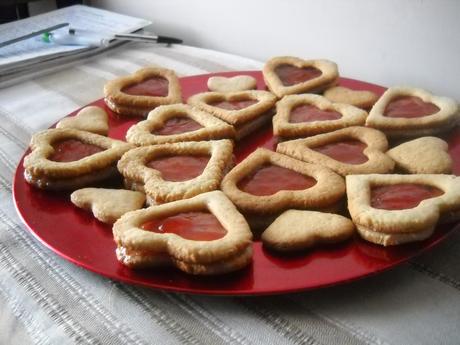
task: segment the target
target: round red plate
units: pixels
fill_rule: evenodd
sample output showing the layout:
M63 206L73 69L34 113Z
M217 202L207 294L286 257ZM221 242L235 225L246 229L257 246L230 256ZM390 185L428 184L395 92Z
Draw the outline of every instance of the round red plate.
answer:
M111 232L111 227L103 224L94 219L91 214L75 207L71 204L68 193L53 193L41 191L27 184L23 179L22 159L16 171L13 192L17 210L30 231L45 245L61 256L77 265L107 277L125 282L163 290L214 295L255 295L293 292L334 285L377 273L395 266L432 247L446 237L456 226L449 225L438 227L432 237L425 241L391 248L385 248L369 243L357 238L337 246L319 248L297 255L283 256L270 252L263 248L260 242L254 242L254 259L252 264L244 270L217 277L197 277L188 275L172 268L137 271L126 268L117 261L115 255L115 245ZM235 154L239 162L257 147L262 146L273 149L276 142L269 126L237 144ZM110 115L110 138L123 139L128 128L138 120L123 120L118 118L107 108L101 99L92 104L103 107ZM207 90L207 80L210 74L181 78L184 100L193 94ZM460 131L456 130L447 137L450 145L450 152L455 161L454 173L460 173ZM342 78L339 84L357 90L370 90L380 94L384 91L382 87L368 83ZM266 89L260 71L219 73L218 75L229 76L244 74L253 76L258 80L258 89Z

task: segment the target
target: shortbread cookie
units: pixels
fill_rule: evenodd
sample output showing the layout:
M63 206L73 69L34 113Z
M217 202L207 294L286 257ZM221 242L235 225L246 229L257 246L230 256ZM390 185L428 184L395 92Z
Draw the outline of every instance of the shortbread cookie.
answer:
M140 209L145 205L145 196L142 192L131 191L120 189L88 188L85 188L74 191L71 195L71 202L78 207L92 212L95 218L105 223L112 224L124 214L128 212Z
M101 108L96 106L87 106L79 111L76 115L72 117L67 117L63 119L57 123L56 128L74 128L80 130L94 133L106 136L109 130L108 120L108 116L106 112Z
M374 243L381 244L385 246L423 240L431 236L438 221L452 221L460 218L460 178L452 175L421 174L415 175L391 175L372 174L368 175L351 175L346 177L348 204L348 209L360 235L365 239Z
M356 126L345 128L332 132L318 135L304 139L291 140L278 144L277 151L303 161L318 164L329 168L343 176L351 174L382 173L387 173L392 171L394 167L394 161L384 153L388 148L388 143L386 137L382 132L369 128Z
M159 107L149 113L147 120L142 121L131 127L127 130L126 138L128 142L138 145L150 145L189 141L199 141L217 139L233 138L235 136L234 127L208 113L185 104L173 104Z
M366 126L372 127L383 131L386 135L394 137L411 137L437 134L448 130L454 127L458 122L460 115L459 108L457 102L450 98L435 96L425 90L409 87L390 87L382 96L372 108L366 121Z
M253 91L246 91L226 93L212 92L205 92L194 95L187 100L189 104L209 113L217 117L234 126L236 133L236 139L238 140L252 132L271 120L273 116L273 109L277 99L272 93L265 91L255 90Z
M302 95L291 95L283 97L277 104L277 108L276 114L273 119L273 127L274 135L286 138L306 137L322 133L330 132L345 127L360 125L364 125L368 114L363 110L347 104L333 103L324 97L318 95L308 94Z
M220 92L231 92L244 91L256 89L257 83L256 78L246 75L239 75L232 77L214 76L209 78L207 82L208 89L211 91Z
M342 178L328 169L317 165L312 165L266 149L259 148L229 172L224 178L221 185L222 190L235 204L240 211L246 216L253 230L259 229L281 213L288 209L314 209L319 210L329 208L338 204L345 192L344 182Z
M313 93L320 92L336 84L338 80L339 76L337 65L333 62L326 60L304 60L300 58L285 56L275 57L267 61L263 68L263 74L265 82L269 89L280 98L286 95L305 93Z
M414 174L446 174L452 172L452 159L448 152L448 144L442 139L435 137L422 137L399 145L386 152L395 162L398 168L406 172Z
M289 210L280 215L263 233L261 238L265 246L278 251L286 252L302 250L323 244L331 244L341 242L353 236L355 232L355 227L352 221L345 217L335 214L311 211Z
M111 81L105 84L104 89L105 102L111 110L123 116L137 116L146 117L151 110L161 105L173 104L182 102L180 83L174 71L162 68L149 67L138 70L132 75L121 77Z
M220 274L241 269L249 264L252 259L252 235L248 225L243 217L223 193L219 191L215 191L196 196L190 199L173 202L127 213L113 225L114 238L117 244L116 254L119 261L128 267L137 268L172 265L187 273L203 275Z
M118 175L116 167L117 162L125 152L134 147L130 144L92 133L69 128L51 129L34 134L30 144L31 153L24 158L24 175L27 182L41 189L60 190L72 190L84 187Z
M349 104L362 109L370 109L375 103L379 97L376 93L366 90L355 90L340 86L336 86L328 89L324 92L324 97L335 103L342 103Z
M233 166L233 146L231 140L219 140L217 141L186 142L139 147L128 152L121 158L118 164L118 169L125 179L125 186L130 189L145 192L147 196L147 203L151 205L164 203L192 197L199 194L218 189L221 181L226 172Z

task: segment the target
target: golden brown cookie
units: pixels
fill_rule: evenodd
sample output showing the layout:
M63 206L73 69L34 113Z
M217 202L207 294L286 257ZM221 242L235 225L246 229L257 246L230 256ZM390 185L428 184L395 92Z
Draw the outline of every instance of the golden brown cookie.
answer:
M266 91L255 90L251 91L244 91L227 93L211 92L207 92L196 94L189 98L187 102L191 105L209 113L217 117L234 126L236 133L236 139L238 140L252 132L271 120L273 116L273 109L277 99L272 93Z
M335 214L311 211L291 210L287 210L278 217L262 234L261 239L265 246L272 249L283 252L288 252L301 250L317 246L323 244L331 244L341 242L353 236L355 232L355 227L352 221L345 217Z
M340 86L335 86L328 89L324 92L324 96L332 102L337 103L343 103L352 105L359 108L367 110L371 108L379 98L377 94L371 91L365 90L355 90Z
M287 95L305 93L313 93L320 92L336 84L338 80L339 76L337 65L333 62L326 60L304 60L299 58L287 56L281 56L272 58L266 62L263 68L263 74L265 82L269 89L280 98Z
M302 95L291 95L283 97L277 104L277 108L276 114L273 119L273 127L274 135L284 138L294 138L305 137L333 131L342 128L352 126L364 125L367 115L365 111L347 104L333 103L324 97L318 95L308 94Z
M435 137L422 137L401 144L387 151L387 155L391 157L395 162L398 168L405 172L416 174L446 174L451 172L452 168L452 159L448 152L448 144L442 139Z
M186 142L138 147L128 152L119 160L118 169L125 179L125 186L130 189L146 192L148 205L159 204L192 197L199 194L218 189L221 181L226 172L233 166L233 146L231 140L219 140L215 141Z
M381 130L387 135L393 137L411 137L431 135L446 131L454 127L458 122L460 115L459 108L457 102L450 98L435 96L424 90L416 88L399 86L389 88L375 104L372 108L366 121L366 126L372 127Z
M232 77L214 76L209 78L207 82L208 89L211 91L220 92L231 92L244 91L256 89L257 83L256 78L246 75L239 75Z
M112 224L124 214L128 212L140 209L144 206L146 197L142 192L131 191L120 189L88 188L84 188L74 191L71 195L71 202L78 207L92 212L95 218L105 223Z
M318 135L304 139L291 140L278 144L277 151L303 161L321 165L329 168L343 176L351 174L382 173L387 173L392 171L394 167L394 163L392 159L384 153L388 148L387 139L383 133L374 129L356 126L345 128L332 132Z
M151 110L161 105L174 104L182 102L180 83L174 71L162 68L147 67L139 70L131 75L118 78L110 81L105 84L104 89L105 102L111 110L123 116L137 116L146 117Z
M116 253L119 261L129 267L136 268L172 265L187 273L203 275L220 274L238 270L248 265L252 259L252 236L249 227L244 218L226 196L221 191L214 191L196 196L192 198L150 207L146 209L130 212L121 217L113 226L113 232L117 247Z
M303 209L324 209L336 206L345 193L343 178L324 167L302 162L284 155L261 148L259 148L240 163L225 176L221 185L222 190L248 218L252 228L258 228L271 220L270 216L276 216L290 208ZM258 218L264 218L261 223Z
M34 134L30 143L31 152L24 159L24 175L27 182L41 189L60 190L69 190L81 188L112 177L118 175L116 167L117 162L124 153L132 148L131 144L92 133L69 128L51 129Z
M234 127L208 113L185 104L173 104L159 107L149 113L147 120L142 121L129 128L126 135L127 142L142 146L169 143L189 141L199 141L217 139L233 138L235 136Z
M438 221L449 221L458 219L460 215L460 178L452 175L430 174L406 175L393 175L371 174L369 175L350 175L346 177L348 205L348 209L360 235L365 239L374 243L381 244L385 246L423 240L431 236Z
M72 128L97 134L107 136L109 129L108 120L108 116L106 112L101 108L96 106L87 106L79 111L76 115L71 117L67 117L63 119L57 123L56 128Z

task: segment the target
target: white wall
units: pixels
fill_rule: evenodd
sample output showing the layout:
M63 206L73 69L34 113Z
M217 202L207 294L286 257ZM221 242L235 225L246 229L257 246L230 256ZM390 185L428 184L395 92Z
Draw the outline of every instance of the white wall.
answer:
M460 0L286 0L137 0L91 0L92 5L123 13L142 17L153 20L156 33L183 38L186 44L237 54L263 61L275 55L292 55L305 58L328 58L338 63L341 75L389 86L399 84L418 86L460 100Z

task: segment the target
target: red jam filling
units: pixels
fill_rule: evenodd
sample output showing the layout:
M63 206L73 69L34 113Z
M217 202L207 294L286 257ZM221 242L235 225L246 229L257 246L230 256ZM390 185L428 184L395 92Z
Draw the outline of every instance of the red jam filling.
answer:
M321 121L334 120L339 119L343 116L338 112L330 110L322 110L312 105L300 105L291 110L289 122L294 123Z
M127 94L134 95L146 96L161 97L165 97L168 95L169 89L168 91L169 84L168 80L164 78L160 77L154 77L142 81L142 82L124 87L121 91Z
M281 81L284 86L290 86L304 82L321 76L322 72L318 69L314 67L305 67L301 68L291 65L287 64L283 64L275 67L275 72Z
M83 158L105 150L99 146L88 144L76 139L68 139L57 142L53 144L54 152L48 159L53 161L60 162L70 162L79 160Z
M199 123L188 117L174 117L167 120L162 127L154 131L153 134L160 135L170 135L179 134L183 133L197 130L203 128Z
M170 156L160 157L150 162L146 165L161 172L162 177L164 180L176 182L189 180L201 175L207 164L210 158L209 156L195 156L182 155L178 156Z
M219 239L225 236L227 232L213 214L206 212L188 212L149 221L140 226L145 230L157 233L174 233L185 239L199 241L210 241Z
M388 117L399 118L413 118L422 117L430 115L437 113L440 109L434 104L425 102L418 97L412 96L404 96L391 101L387 106L384 111L384 115Z
M240 100L228 101L226 100L209 103L209 105L227 110L240 110L248 107L257 103L259 102L256 100L246 99L248 100Z
M306 176L292 170L274 165L269 164L261 167L260 169L242 179L238 184L239 189L247 193L259 196L271 195L282 190L303 190L311 187L316 184L316 180L312 177Z
M336 142L312 148L315 151L328 156L340 162L350 164L361 164L369 160L364 154L363 151L366 147L365 143L355 140L348 140L346 141Z
M431 186L416 184L395 184L397 185L380 186L371 188L371 205L373 208L389 210L396 210L409 209L417 206L423 200L436 197L441 195L444 193L439 189Z

